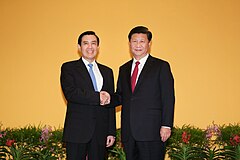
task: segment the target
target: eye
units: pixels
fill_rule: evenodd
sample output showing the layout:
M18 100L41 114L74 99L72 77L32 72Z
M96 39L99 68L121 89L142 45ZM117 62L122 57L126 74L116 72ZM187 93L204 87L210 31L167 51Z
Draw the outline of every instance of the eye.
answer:
M87 45L88 43L89 42L84 42L86 41L82 42L83 45Z
M92 41L91 44L93 45L97 45L97 41Z

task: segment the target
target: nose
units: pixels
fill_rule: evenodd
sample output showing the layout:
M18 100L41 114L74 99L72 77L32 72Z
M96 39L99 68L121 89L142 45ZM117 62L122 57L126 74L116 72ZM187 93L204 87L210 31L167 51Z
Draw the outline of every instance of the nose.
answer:
M141 43L139 42L137 42L136 46L139 47L141 47Z
M92 44L90 42L88 45L88 48L92 48Z

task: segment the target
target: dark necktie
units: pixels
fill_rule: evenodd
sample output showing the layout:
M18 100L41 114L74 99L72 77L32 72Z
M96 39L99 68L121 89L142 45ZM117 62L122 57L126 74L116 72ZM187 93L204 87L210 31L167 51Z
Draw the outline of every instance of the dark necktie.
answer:
M138 60L135 64L135 67L132 74L131 79L131 83L132 91L133 93L136 85L136 81L138 73L138 66L140 63Z
M94 88L95 91L99 90L97 88L97 86L96 80L93 70L92 66L93 68L93 64L88 64L89 68L90 66L89 71L90 77L91 77Z

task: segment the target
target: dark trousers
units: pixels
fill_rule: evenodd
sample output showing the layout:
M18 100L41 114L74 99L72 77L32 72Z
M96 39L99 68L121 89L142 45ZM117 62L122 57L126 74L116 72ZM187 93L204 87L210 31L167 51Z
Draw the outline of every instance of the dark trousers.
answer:
M94 135L90 142L86 143L76 143L66 142L66 146L67 160L86 160L86 156L87 156L87 160L105 160L106 158L106 146L104 145L100 145L98 142L97 137L98 136Z
M165 154L165 143L164 143L161 141L137 141L131 136L129 136L129 138L127 142L123 142L124 150L124 151L126 154L126 159L129 160L164 160Z

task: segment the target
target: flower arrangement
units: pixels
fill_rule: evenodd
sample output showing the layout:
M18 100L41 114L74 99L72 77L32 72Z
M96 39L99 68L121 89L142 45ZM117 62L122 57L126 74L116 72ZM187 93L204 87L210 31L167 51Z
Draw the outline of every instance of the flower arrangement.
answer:
M205 138L204 131L201 129L189 125L185 125L181 128L175 127L172 131L172 135L168 141L167 142L167 150L168 154L171 159L181 160L196 159L198 158L199 148L200 148L206 144L206 140Z
M10 129L10 128L3 129L1 124L0 126L0 159L19 160L57 160L64 159L65 157L65 149L63 146L61 142L62 136L62 129L56 129L53 131L51 127L47 126L41 127L43 126L31 126L31 125L21 128Z
M174 160L213 160L217 159L236 160L240 160L240 124L231 125L225 125L221 126L214 124L208 126L206 130L201 129L191 126L184 125L181 129L176 127L173 130L172 135L168 141L167 148L168 153L170 158Z
M166 144L167 153L171 160L215 160L219 159L230 160L240 160L240 124L218 125L213 123L205 129L201 129L190 125L184 125L181 127L173 127L172 134ZM54 129L50 126L33 126L29 125L21 128L3 128L3 124L0 124L0 159L19 160L61 160L66 159L66 152L64 144L62 142L62 129ZM108 160L127 160L121 143L120 134L120 129L117 129L116 141L115 145L108 149Z
M223 147L224 153L225 158L228 159L235 159L240 160L240 125L238 124L234 124L236 125L229 124L231 125L224 125L220 127L221 133L222 134L219 138L218 136L218 140Z

